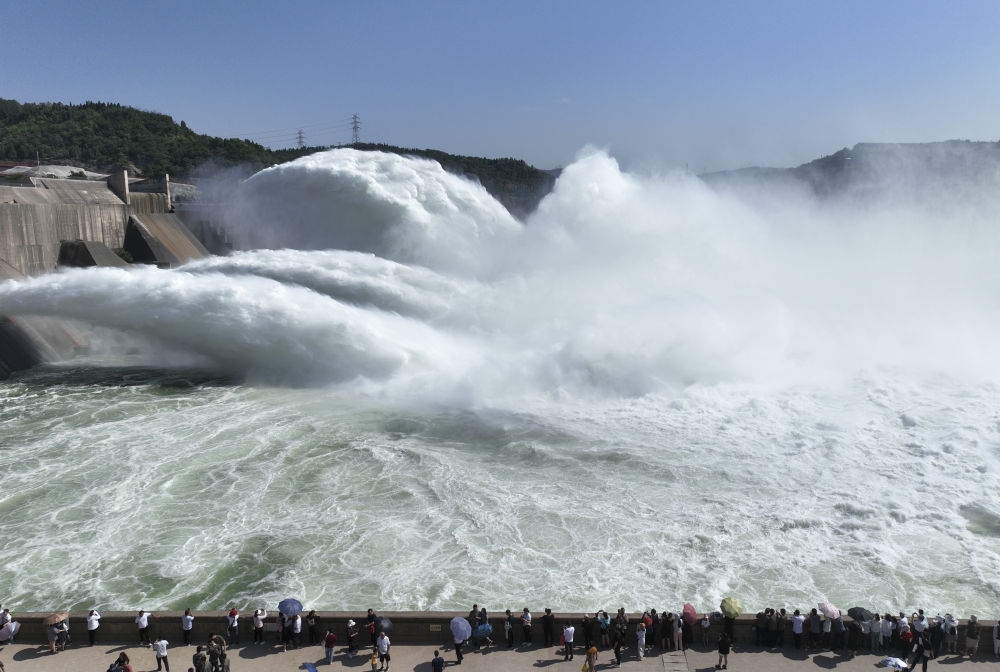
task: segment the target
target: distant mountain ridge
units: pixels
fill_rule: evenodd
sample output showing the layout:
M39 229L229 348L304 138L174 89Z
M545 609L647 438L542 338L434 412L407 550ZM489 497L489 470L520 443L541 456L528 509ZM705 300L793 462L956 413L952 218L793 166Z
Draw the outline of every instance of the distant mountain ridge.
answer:
M926 198L938 193L953 193L956 189L961 190L1000 187L1000 142L950 140L924 143L860 143L793 168L771 168L757 167L703 174L699 177L713 187L741 189L764 184L804 189L821 198L861 198L877 194L915 195Z

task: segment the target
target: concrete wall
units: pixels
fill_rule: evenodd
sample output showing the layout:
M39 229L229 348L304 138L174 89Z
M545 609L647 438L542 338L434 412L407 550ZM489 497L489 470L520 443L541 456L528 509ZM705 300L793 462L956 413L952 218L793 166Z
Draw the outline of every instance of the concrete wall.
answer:
M0 258L25 275L36 275L53 271L56 266L61 240L90 240L102 242L111 249L122 247L127 219L127 213L125 204L113 205L98 204L92 205L0 203Z

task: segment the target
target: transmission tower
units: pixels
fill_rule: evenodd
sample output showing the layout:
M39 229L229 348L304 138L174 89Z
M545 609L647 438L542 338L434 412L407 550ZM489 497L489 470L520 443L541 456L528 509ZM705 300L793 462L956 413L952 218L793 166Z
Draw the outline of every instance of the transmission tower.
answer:
M356 144L360 143L360 131L361 123L359 115L356 113L352 115L352 126L353 136L352 143Z
M297 144L300 149L305 147L304 132L300 129L297 134Z

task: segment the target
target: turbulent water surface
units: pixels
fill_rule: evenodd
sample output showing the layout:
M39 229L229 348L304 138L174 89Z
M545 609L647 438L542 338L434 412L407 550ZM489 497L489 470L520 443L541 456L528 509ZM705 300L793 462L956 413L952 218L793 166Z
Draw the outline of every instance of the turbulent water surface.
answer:
M229 233L245 251L167 271L147 268L73 270L0 286L0 313L53 315L89 323L96 329L86 354L18 375L0 385L4 600L16 609L257 606L292 596L317 609L463 609L474 601L494 609L549 606L559 609L716 607L723 596L736 595L748 609L817 603L986 614L997 600L1000 563L998 334L1000 274L993 196L917 208L901 198L817 203L801 193L716 193L694 177L627 175L604 153L583 154L527 222L515 221L482 189L425 161L338 149L263 171L240 185Z

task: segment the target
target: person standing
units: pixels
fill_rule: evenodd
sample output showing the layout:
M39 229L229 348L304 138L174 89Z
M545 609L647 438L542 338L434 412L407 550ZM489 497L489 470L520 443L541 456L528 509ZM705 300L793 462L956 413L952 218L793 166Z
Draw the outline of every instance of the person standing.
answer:
M510 609L506 609L505 616L504 625L507 647L509 649L514 647L514 632L515 620Z
M327 663L332 665L335 652L336 642L337 644L337 638L333 631L327 628L323 643L325 648Z
M443 657L441 657L439 650L434 650L434 657L431 662L432 668L432 672L443 672L445 664L445 661Z
M254 632L254 637L253 642L256 644L264 644L264 625L267 614L264 609L256 609L254 613L252 621Z
M685 647L684 646L683 636L684 620L682 612L678 612L674 621L673 627L674 629L673 633L674 637L674 650L679 651L683 651Z
M182 635L182 639L185 646L189 646L193 627L194 618L191 612L190 608L187 608L181 617Z
M586 650L586 660L587 672L595 672L598 658L598 649L592 645Z
M608 612L601 610L596 616L598 623L601 639L601 645L605 647L610 647L610 618L607 613Z
M668 611L661 620L661 631L660 635L662 643L661 647L663 651L671 651L673 648L674 613Z
M587 651L593 644L593 639L592 622L588 613L583 613L580 624L580 633L583 639L583 646Z
M209 666L207 654L203 650L202 646L198 645L192 657L193 668L194 672L203 672Z
M784 647L785 633L787 626L788 616L785 608L780 608L776 616L776 646L780 648ZM734 633L731 626L730 627L726 634L731 643L734 639Z
M169 672L169 665L167 651L168 641L158 635L152 645L155 654L157 665L157 671L160 672L163 670Z
M310 645L316 644L320 642L319 630L320 624L319 618L314 610L310 610L306 617L306 624Z
M390 664L391 656L390 651L391 643L387 635L384 631L381 631L376 641L376 645L378 652L378 658L380 665L379 670L383 670L384 672L388 672Z
M624 643L623 641L624 637L617 632L617 629L614 633L614 639L613 650L615 658L615 665L620 667L621 663L621 649Z
M922 672L927 672L928 661L932 657L933 651L927 633L920 632L915 635L913 650L914 656L910 668L911 672L916 669L917 664L921 662L922 668Z
M643 661L645 654L646 639L647 629L645 621L640 620L636 627L637 652L639 660Z
M359 629L358 627L353 619L349 619L347 622L347 630L348 650L347 655L348 659L352 659L357 651L358 647L357 639L359 634Z
M804 629L805 616L801 614L800 610L796 609L793 613L792 620L792 630L794 646L797 649L801 649L803 631Z
M809 635L807 647L813 649L819 648L820 642L820 637L822 630L822 622L816 608L812 608L809 615Z
M302 620L300 614L295 614L291 619L291 629L293 648L299 648L301 644Z
M526 606L523 610L521 617L521 623L523 638L523 644L528 645L532 644L531 625L532 618L529 610Z
M88 640L89 646L94 646L96 638L96 633L100 623L101 615L96 610L91 609L86 617L88 636Z
M376 622L377 616L373 610L370 607L367 611L367 627L370 638L370 643L373 647L376 642Z
M465 643L465 640L461 638L456 634L454 636L456 659L456 664L461 666L463 659L463 654L462 649Z
M719 661L715 666L716 669L727 669L728 656L731 648L731 643L726 633L723 631L720 635L718 641L718 647Z
M574 626L568 623L563 627L564 655L564 660L573 660L573 646L575 631Z
M227 625L227 633L228 645L231 646L238 644L239 634L239 627L238 623L239 617L239 612L235 607L231 607L226 617Z
M140 609L135 620L138 630L140 645L146 646L147 648L151 646L151 642L149 636L150 619L153 618L153 614L144 611Z
M975 657L978 648L979 638L979 630L977 617L973 614L969 619L966 626L965 641L965 653L971 658Z
M550 608L545 608L542 618L543 634L544 646L549 647L554 645L554 616Z
M887 611L881 619L881 630L880 651L884 651L891 646L895 625L895 624Z

